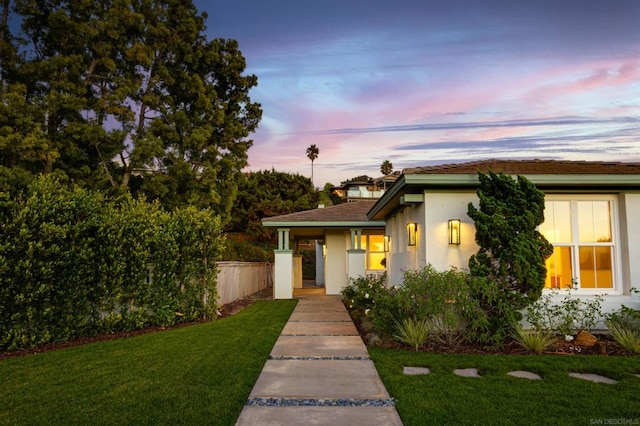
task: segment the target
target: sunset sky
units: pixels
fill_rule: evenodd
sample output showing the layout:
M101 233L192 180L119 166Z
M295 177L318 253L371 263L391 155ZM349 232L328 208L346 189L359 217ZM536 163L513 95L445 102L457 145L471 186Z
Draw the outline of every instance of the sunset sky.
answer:
M305 148L315 143L321 152L314 166L314 184L319 187L362 174L378 177L381 163L388 158L397 170L409 167L492 158L527 158L579 160L640 161L640 0L588 0L482 1L381 0L203 0L195 2L199 10L208 12L208 35L236 39L248 63L247 72L258 75L259 86L251 91L252 100L262 103L263 117L249 153L250 170L272 169L311 176L311 166Z

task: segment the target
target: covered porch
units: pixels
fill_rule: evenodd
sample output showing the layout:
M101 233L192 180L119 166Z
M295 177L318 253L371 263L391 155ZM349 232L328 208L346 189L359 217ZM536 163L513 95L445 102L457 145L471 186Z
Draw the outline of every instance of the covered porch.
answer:
M315 241L316 253L316 279L319 284L324 284L324 295L338 295L351 279L372 274L381 274L385 272L386 262L385 221L368 221L366 214L376 201L368 200L343 204L264 219L262 225L278 229L278 244L275 250L274 285L274 299L292 299L295 290L302 288L302 271L301 258L297 253L301 241Z

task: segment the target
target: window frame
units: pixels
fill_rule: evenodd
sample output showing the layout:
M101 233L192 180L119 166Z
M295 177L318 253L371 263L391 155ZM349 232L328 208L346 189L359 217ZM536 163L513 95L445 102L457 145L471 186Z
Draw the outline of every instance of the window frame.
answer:
M578 288L571 287L576 293L586 295L623 294L621 259L620 247L621 241L619 229L618 197L614 194L599 194L592 193L588 194L545 194L545 202L570 202L571 242L554 243L549 241L555 247L569 247L571 255L572 280L578 278ZM577 203L585 201L608 201L610 208L610 222L611 242L580 242ZM580 247L611 247L611 270L612 288L582 288L580 281L580 268L579 255ZM543 291L548 293L557 289L544 287Z

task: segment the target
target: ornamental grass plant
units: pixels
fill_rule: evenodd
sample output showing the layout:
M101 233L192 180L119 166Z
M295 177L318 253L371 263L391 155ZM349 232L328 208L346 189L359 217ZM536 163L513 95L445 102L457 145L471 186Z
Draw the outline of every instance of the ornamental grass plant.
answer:
M628 324L618 321L610 320L605 322L606 325L613 339L624 348L635 354L640 354L640 330Z
M526 330L519 325L514 328L512 336L515 341L523 348L529 352L533 353L540 354L552 345L556 341L556 337L552 332L533 330Z
M396 328L397 332L393 335L394 339L400 342L408 345L412 347L417 351L427 340L432 332L432 324L430 324L430 320L427 318L418 319L414 317L409 318L405 318L400 321L396 322Z

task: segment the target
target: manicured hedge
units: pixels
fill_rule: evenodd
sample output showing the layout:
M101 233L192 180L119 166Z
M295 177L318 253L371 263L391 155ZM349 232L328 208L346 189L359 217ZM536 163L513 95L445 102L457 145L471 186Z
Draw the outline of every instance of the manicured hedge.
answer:
M69 187L50 177L43 177L33 182L26 193L4 206L0 218L0 351L13 350L105 332L130 330L150 325L168 325L210 316L215 309L216 266L223 244L219 218L210 211L189 207L168 213L158 204L126 195L119 198L109 198L99 192Z

